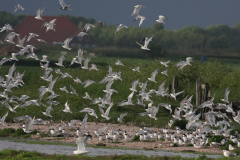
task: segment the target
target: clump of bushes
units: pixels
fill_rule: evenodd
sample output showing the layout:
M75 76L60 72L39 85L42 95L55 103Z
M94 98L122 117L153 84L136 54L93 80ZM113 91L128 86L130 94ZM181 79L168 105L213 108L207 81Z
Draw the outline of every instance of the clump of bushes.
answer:
M212 136L212 134L208 132L206 135L207 138L211 138Z
M179 144L175 143L174 142L173 147L178 147L178 145Z
M177 120L179 119L175 120L171 127L173 129L175 129L175 127L179 127L181 129L186 129L186 126L188 122L188 120Z
M40 138L47 137L49 135L44 132L43 132L41 133L40 134Z
M22 128L20 128L16 130L12 136L14 137L18 137L29 138L32 134L36 134L38 131L36 129L32 131L32 132L28 134L24 132Z
M37 132L37 130L36 129L29 134L25 133L22 128L20 128L16 130L13 128L6 128L2 130L0 130L0 137L10 137L8 136L16 137L20 137L27 138L31 136L31 134L36 134Z
M13 135L13 137L20 137L24 135L26 135L26 133L22 130L24 129L21 128L17 129Z
M38 131L36 129L34 130L29 134L37 134Z
M211 142L216 142L220 143L224 138L223 136L219 135L216 135L212 136L212 137L208 139L209 144L211 144Z
M7 137L11 135L15 132L15 129L13 128L4 128L6 129L0 130L0 137Z
M230 131L229 134L232 135L237 136L239 135L235 135L236 130L239 134L240 133L240 129L234 129Z
M228 150L229 149L229 145L230 143L233 147L237 148L237 145L233 142L230 140L228 140L223 147L222 145L220 149L224 150Z
M238 149L234 149L232 152L237 154L238 156L240 154L240 150Z
M140 141L140 136L138 135L136 135L133 137L133 141Z

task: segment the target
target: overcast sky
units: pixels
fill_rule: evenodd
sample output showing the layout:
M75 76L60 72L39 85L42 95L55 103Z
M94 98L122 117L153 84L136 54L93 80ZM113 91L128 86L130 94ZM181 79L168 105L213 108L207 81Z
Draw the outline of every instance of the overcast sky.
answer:
M146 7L141 9L139 14L148 18L143 23L141 27L152 27L158 18L159 15L163 15L169 19L165 21L165 29L171 29L175 30L187 26L198 26L206 28L211 25L220 24L226 24L233 27L236 23L240 22L240 0L63 0L67 4L71 1L71 7L72 11L59 11L58 9L61 7L58 0L0 0L0 9L9 12L13 12L13 7L18 4L22 5L25 9L24 11L20 10L17 11L16 14L20 14L24 13L26 14L35 15L37 10L39 6L47 8L43 13L43 15L50 15L67 14L75 16L79 15L88 18L93 18L97 21L105 21L109 26L110 24L115 25L121 23L130 26L138 26L139 20L133 23L134 17L131 17L134 8L133 5L143 5Z

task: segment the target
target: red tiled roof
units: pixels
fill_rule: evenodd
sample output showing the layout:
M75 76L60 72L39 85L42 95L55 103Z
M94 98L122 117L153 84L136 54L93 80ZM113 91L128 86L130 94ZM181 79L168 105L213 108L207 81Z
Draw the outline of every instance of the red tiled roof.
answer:
M49 45L52 45L54 41L57 42L64 42L64 40L76 34L76 32L77 32L81 31L66 17L52 16L45 16L41 17L45 20L39 20L34 18L34 16L28 16L27 18L17 25L14 28L13 32L19 33L21 38L23 38L26 34L28 37L29 33L34 33L39 35L39 37L33 39L33 38L28 42L23 43L26 44L43 44L35 39L42 39L46 41ZM45 22L49 22L54 19L56 19L55 23L57 24L59 24L54 26L55 31L53 30L48 30L48 32L46 32L46 27L41 28L44 23Z

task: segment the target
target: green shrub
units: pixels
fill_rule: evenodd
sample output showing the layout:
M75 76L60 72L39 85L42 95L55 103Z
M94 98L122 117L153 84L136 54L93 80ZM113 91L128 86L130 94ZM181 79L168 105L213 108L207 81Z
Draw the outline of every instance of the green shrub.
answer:
M236 130L239 134L240 133L240 129L234 129L230 131L229 134L231 135L238 136L236 135L235 134Z
M32 131L32 132L28 134L24 132L22 128L19 128L19 130L18 128L12 136L14 137L18 137L29 138L32 134L36 134L38 131L36 129Z
M233 142L230 140L228 140L225 144L225 145L220 147L220 149L224 150L228 150L229 149L229 145L230 143L233 147L237 148L237 145Z
M240 150L238 149L233 150L232 152L237 154L238 156L240 154Z
M42 132L41 134L40 132L40 136L41 138L46 137L49 135L44 132Z
M204 154L200 155L197 159L198 160L208 160L208 157Z
M26 133L22 130L24 129L21 128L17 129L13 135L13 137L20 137L24 135L26 135Z
M29 134L37 134L38 131L36 129L34 130Z
M6 128L2 130L0 130L0 137L6 137L12 135L15 131L15 129L13 128Z
M133 141L140 141L140 136L138 135L136 135L133 137Z
M211 138L212 136L212 134L211 133L207 133L206 136L207 138Z
M178 145L179 144L175 143L174 142L173 147L178 147Z
M191 144L186 145L189 146L193 146L193 144L189 143Z
M21 137L26 138L32 137L31 136L31 134L26 134Z
M220 143L224 138L224 137L219 135L216 135L212 136L212 137L208 139L209 144L211 144L211 142L216 142Z
M171 128L174 129L176 128L174 127L179 127L181 129L186 129L186 125L188 122L188 120L178 120L178 119L173 122L175 123L173 123Z

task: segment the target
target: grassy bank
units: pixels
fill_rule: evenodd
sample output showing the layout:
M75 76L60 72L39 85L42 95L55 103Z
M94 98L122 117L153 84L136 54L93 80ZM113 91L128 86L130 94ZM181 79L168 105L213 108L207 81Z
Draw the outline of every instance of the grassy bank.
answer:
M112 66L114 72L121 71L121 76L124 81L115 81L111 87L119 92L112 95L112 100L114 105L109 114L111 119L107 121L99 116L100 118L96 119L95 117L89 116L88 121L106 122L117 123L117 117L122 113L128 112L130 116L127 116L123 119L124 123L131 122L138 124L144 123L150 126L157 126L162 127L166 125L168 121L172 118L167 109L160 107L157 117L157 121L148 117L142 117L137 114L145 111L143 107L138 105L121 107L117 105L119 101L126 100L130 92L131 84L134 80L139 78L139 82L145 82L150 77L152 72L158 68L162 71L167 69L169 69L167 77L159 72L156 76L157 83L149 81L147 88L147 92L151 89L157 90L160 84L165 80L166 80L165 88L172 83L174 75L179 77L179 86L178 91L184 90L184 93L178 96L177 101L167 97L158 97L154 94L152 94L153 105L157 105L160 103L167 103L171 104L173 109L179 106L179 102L187 95L193 95L193 104L195 104L195 98L196 88L195 83L198 75L200 75L202 79L202 83L209 83L211 92L211 95L216 94L214 102L218 103L223 96L226 88L230 87L229 101L238 101L240 98L240 83L239 68L230 66L220 61L210 60L203 64L196 60L189 66L184 67L182 71L173 66L177 63L175 61L170 63L168 68L165 67L155 60L149 59L137 59L110 57L93 57L89 64L94 63L103 63L106 65L98 65L99 71L82 70L79 64L74 67L68 67L71 59L70 57L76 54L77 48L73 48L76 50L69 53L70 56L64 62L66 68L60 68L63 73L69 73L74 78L79 77L82 82L88 79L94 80L97 84L93 84L86 88L79 84L74 83L71 78L66 78L56 81L53 91L60 96L55 99L61 104L53 107L53 111L51 111L52 119L59 121L64 120L78 119L82 120L86 114L78 112L85 107L83 104L94 109L100 116L98 105L89 106L91 101L82 98L87 91L92 99L105 96L103 91L106 87L106 84L98 84L108 72L108 65ZM33 99L37 99L39 95L37 89L41 86L48 86L49 82L44 81L39 77L43 75L44 71L39 67L22 66L29 62L39 64L39 61L24 61L20 59L16 64L17 68L16 71L22 72L26 72L23 78L25 84L21 87L12 89L12 93L8 92L9 96L13 95L20 96L23 94L28 95ZM44 116L41 112L46 110L46 107L42 106L29 106L25 108L18 108L16 113L9 113L6 120L7 122L11 122L16 116L28 115L47 120L51 119L51 118ZM70 84L75 89L79 96L69 94L60 90L59 88L65 86L70 90ZM10 65L3 65L0 71L0 75L4 78L13 62L8 62ZM56 48L49 56L55 60L59 57L61 48ZM65 101L69 102L73 114L61 112L63 111ZM114 64L117 59L119 59L123 62L125 66L115 66ZM136 68L139 65L141 73L133 72L130 67ZM5 113L9 110L4 107L0 107L0 113ZM138 98L135 93L132 100L135 105ZM51 62L50 65L54 70L58 68L55 64ZM50 94L48 93L43 97L42 102L46 104L44 101ZM60 76L53 72L53 79ZM168 60L168 58L159 58L159 60ZM45 51L50 51L51 48L45 48ZM41 54L47 54L48 52L45 53L41 52ZM139 86L137 89L140 90Z
M10 160L8 159L15 160L19 160L17 159L26 160L42 160L40 159L49 160L73 160L77 159L86 160L123 160L127 159L146 160L214 160L212 159L214 158L208 158L204 155L201 155L197 158L183 158L179 156L169 157L165 156L149 157L142 155L123 155L103 156L99 156L91 157L83 155L75 155L71 156L61 155L49 155L36 152L32 152L11 150L4 150L0 151L0 159L5 160ZM217 158L219 159L214 159L215 160L224 160L227 158ZM234 159L236 158L232 158L230 159Z

